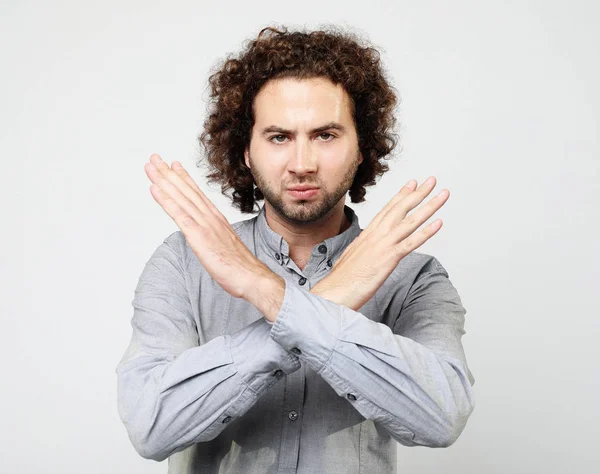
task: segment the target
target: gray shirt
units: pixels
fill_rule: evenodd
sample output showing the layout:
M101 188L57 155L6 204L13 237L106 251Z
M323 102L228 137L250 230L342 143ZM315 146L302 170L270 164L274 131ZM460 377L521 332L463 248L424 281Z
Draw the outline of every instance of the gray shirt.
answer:
M466 363L462 342L466 310L445 269L435 257L414 251L402 259L377 293L356 312L308 291L328 273L347 245L362 232L355 212L346 205L345 211L352 224L347 230L316 245L303 271L289 257L288 243L267 225L264 206L257 216L231 225L254 255L285 281L284 301L275 323L271 325L253 305L224 291L203 268L180 230L169 235L146 262L133 296L132 340L116 370L118 385L118 410L135 450L146 459L168 460L169 474L216 473L328 473L396 473L397 442L405 446L448 447L459 437L474 407L473 377Z

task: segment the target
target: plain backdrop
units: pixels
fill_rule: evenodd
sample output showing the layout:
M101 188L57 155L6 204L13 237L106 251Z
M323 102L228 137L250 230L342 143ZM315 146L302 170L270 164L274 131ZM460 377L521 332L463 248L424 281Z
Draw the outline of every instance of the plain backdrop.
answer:
M314 27L331 23L353 29L379 49L391 82L402 97L398 113L401 147L395 151L390 170L368 193L366 203L353 204L363 229L406 180L437 176L436 192L448 187L452 196L436 216L445 222L440 232L418 250L436 256L446 268L467 309L464 348L475 380L476 407L459 441L445 449L399 447L399 473L592 473L599 437L599 203L599 5L593 1L429 1L175 2L107 0L100 2L54 1L3 1L0 5L0 125L2 226L0 355L2 362L0 473L166 473L167 464L143 459L135 451L117 414L115 369L130 339L133 291L145 262L165 237L179 228L153 199L143 167L152 152L182 163L230 222L253 217L237 213L195 164L202 150L196 141L206 114L207 76L218 61L237 52L265 26Z

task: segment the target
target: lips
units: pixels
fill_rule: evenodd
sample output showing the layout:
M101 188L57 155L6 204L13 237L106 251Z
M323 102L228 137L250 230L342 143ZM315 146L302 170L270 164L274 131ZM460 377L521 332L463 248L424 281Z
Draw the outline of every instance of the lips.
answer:
M297 199L309 199L315 197L319 192L319 188L302 187L304 188L292 188L288 189L288 194Z
M287 188L291 191L305 191L314 189L318 189L318 187L314 186L304 185L306 186L298 186Z

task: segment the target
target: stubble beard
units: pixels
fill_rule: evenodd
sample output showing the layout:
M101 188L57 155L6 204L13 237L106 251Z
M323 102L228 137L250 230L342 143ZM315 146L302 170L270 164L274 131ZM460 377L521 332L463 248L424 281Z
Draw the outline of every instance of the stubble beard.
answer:
M277 214L291 224L300 225L317 221L323 218L334 208L350 189L354 180L359 164L358 159L359 153L357 153L357 158L352 165L347 171L342 181L339 185L333 192L329 192L321 186L316 200L304 200L298 199L290 202L285 200L283 194L277 194L260 173L256 166L252 166L252 160L249 155L249 159L251 166L251 173L257 186L261 191L266 202L270 204ZM306 184L318 184L313 182L304 180L293 184L295 185ZM282 192L287 193L287 189Z

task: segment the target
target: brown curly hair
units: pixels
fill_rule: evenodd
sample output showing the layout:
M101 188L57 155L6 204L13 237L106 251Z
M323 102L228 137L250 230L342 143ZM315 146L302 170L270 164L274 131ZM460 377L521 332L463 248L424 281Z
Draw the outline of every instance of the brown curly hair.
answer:
M331 25L327 28L311 32L301 31L289 32L287 27L267 27L262 29L256 39L250 41L237 58L228 57L216 72L209 76L210 96L209 108L203 131L197 139L205 149L209 167L208 182L221 184L222 195L233 187L232 201L244 213L255 212L256 201L264 199L262 192L255 186L253 177L244 160L244 151L250 141L254 118L253 102L261 87L270 79L285 78L307 79L317 77L327 77L336 85L341 83L351 98L352 115L357 132L359 149L363 156L349 192L352 203L364 202L365 187L375 184L377 178L390 169L384 160L397 145L398 135L392 131L395 124L394 109L399 102L394 88L387 82L377 49L365 44L354 32L343 32Z

